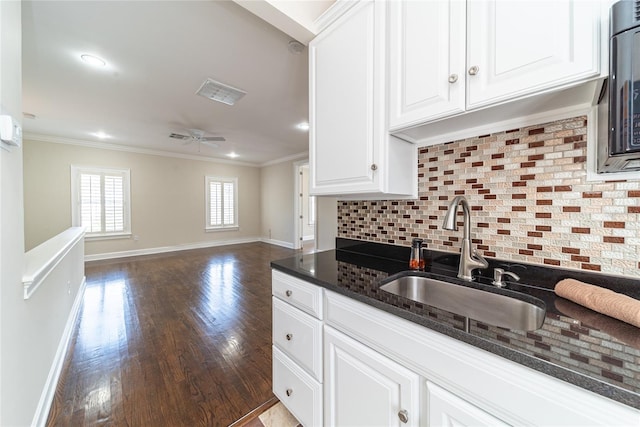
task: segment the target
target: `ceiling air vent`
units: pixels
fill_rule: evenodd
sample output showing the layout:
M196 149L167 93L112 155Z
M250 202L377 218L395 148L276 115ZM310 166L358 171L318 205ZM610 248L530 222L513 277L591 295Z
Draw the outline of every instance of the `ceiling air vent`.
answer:
M639 21L640 23L640 0L636 0L635 3L635 21Z
M246 92L228 85L218 82L212 79L208 78L204 82L196 93L196 94L212 100L220 102L229 105L233 105L246 94Z

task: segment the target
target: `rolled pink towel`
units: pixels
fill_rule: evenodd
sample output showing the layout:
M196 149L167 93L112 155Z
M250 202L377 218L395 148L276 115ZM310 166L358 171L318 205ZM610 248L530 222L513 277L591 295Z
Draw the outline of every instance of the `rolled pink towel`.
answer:
M617 293L611 290L588 284L572 279L564 279L557 283L555 289L556 294L595 311L604 314L640 328L640 301L625 295Z

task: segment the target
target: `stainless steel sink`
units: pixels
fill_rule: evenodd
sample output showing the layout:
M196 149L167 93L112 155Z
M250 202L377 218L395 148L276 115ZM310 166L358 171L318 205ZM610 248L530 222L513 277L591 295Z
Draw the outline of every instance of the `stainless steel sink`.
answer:
M544 302L534 297L527 295L518 295L512 291L493 290L489 291L463 285L456 284L418 275L409 274L391 277L380 286L382 290L414 301L438 308L472 319L492 325L515 330L532 331L540 328L544 321L546 310ZM516 295L510 296L505 294L509 293Z

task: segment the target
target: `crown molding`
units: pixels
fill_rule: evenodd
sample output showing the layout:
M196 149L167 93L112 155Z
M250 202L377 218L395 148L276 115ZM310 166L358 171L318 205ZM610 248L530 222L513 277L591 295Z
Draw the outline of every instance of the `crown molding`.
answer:
M309 157L308 156L308 152L303 152L273 160L260 164L261 167L271 166L277 164L281 163L300 159Z
M52 136L39 134L27 133L22 135L24 140L70 145L101 149L159 156L209 162L251 167L262 167L259 164L207 157L171 152L160 150L151 149L99 142Z

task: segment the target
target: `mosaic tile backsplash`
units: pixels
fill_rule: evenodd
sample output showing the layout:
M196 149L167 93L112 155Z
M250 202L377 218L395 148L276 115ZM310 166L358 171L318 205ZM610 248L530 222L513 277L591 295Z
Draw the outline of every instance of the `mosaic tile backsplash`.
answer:
M419 200L361 201L338 201L338 237L409 246L413 237L422 237L431 249L458 253L463 231L443 231L442 222L450 201L457 195L465 195L471 207L471 232L474 246L487 257L636 277L640 277L640 181L586 182L586 116L572 118L418 149ZM462 215L458 223L462 225Z

